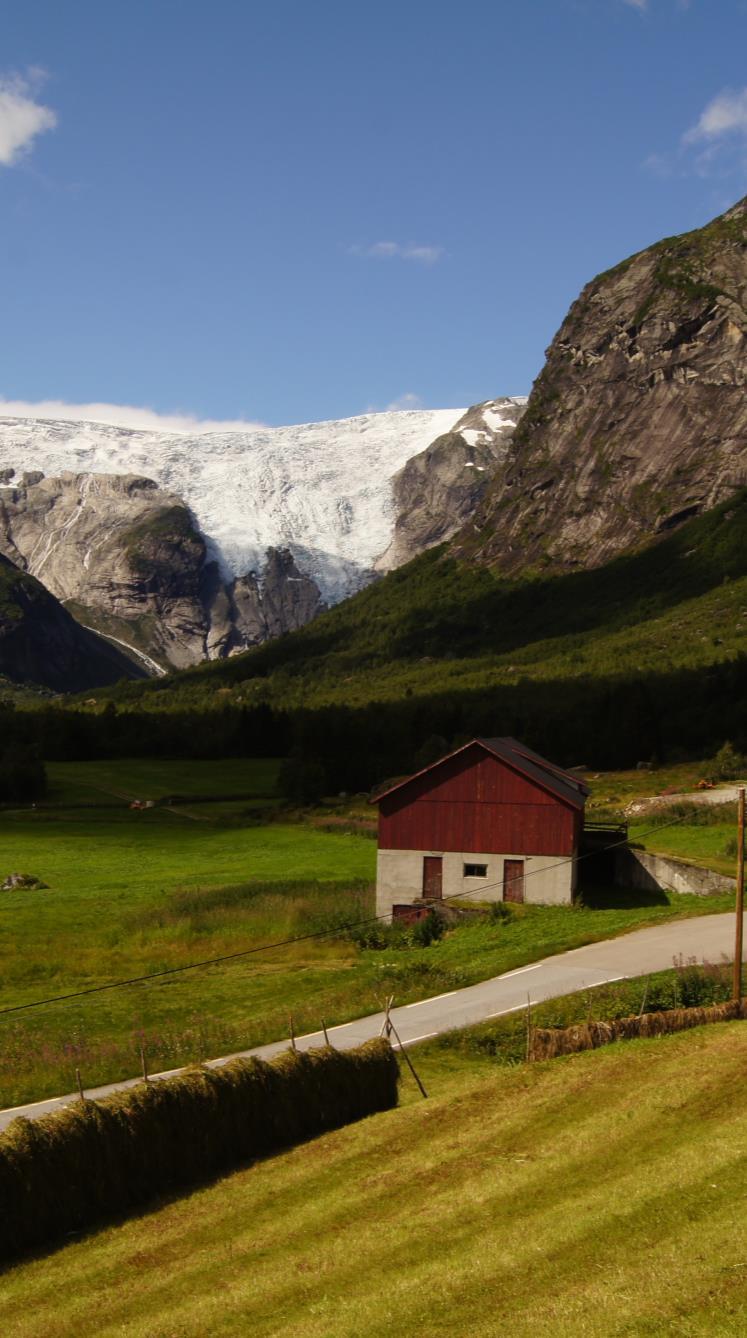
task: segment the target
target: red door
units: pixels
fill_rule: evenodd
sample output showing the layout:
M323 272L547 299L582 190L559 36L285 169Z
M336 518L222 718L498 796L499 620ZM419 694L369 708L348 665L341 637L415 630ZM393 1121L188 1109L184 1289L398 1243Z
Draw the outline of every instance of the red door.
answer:
M524 860L504 860L504 901L524 903Z
M423 898L430 900L442 899L442 857L429 856L423 858L423 877L422 892Z

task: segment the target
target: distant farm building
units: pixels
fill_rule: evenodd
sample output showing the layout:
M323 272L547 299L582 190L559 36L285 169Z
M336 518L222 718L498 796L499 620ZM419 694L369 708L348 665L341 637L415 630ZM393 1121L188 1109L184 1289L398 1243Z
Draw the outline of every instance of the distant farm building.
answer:
M392 915L445 898L558 904L571 903L576 886L578 853L583 829L587 788L577 776L559 768L512 738L478 738L379 795L379 844L377 870L377 915Z

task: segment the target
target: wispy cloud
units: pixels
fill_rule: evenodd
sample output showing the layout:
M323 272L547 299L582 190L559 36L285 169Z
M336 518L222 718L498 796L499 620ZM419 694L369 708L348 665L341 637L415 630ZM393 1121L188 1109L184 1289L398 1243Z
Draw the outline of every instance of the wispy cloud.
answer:
M404 245L398 242L385 240L366 245L353 245L348 248L348 253L360 257L384 260L398 259L428 265L434 265L445 253L444 247L434 245L420 245L408 244Z
M631 7L635 8L640 11L645 11L648 6L648 0L625 0L623 1Z
M423 400L416 394L412 392L405 392L387 405L387 410L391 411L398 410L416 410L424 408Z
M678 145L669 152L654 152L648 155L641 166L650 173L663 179L673 177L728 178L747 175L747 87L738 90L728 89L722 90L708 102L694 123L680 137Z
M31 69L24 75L12 73L0 77L0 164L11 167L30 149L35 138L42 132L53 129L57 123L56 113L35 99L45 78L44 72L38 69Z
M683 144L688 145L719 140L727 136L739 135L747 138L747 86L740 91L724 90L709 102L696 122L683 136Z
M105 403L92 403L76 404L58 400L48 400L33 402L6 399L0 396L0 417L37 418L104 423L137 430L156 430L200 435L212 432L252 430L264 426L260 423L246 420L204 420L190 414L163 414L149 408Z

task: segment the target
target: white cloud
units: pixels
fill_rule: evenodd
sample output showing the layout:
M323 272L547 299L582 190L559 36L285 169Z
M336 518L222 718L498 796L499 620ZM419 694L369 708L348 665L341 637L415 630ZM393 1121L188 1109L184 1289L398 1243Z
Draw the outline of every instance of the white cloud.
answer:
M56 126L58 117L54 111L36 101L35 96L44 78L44 72L33 68L24 76L13 74L0 77L0 164L11 167L29 149L37 135Z
M349 254L367 258L382 259L399 259L429 265L436 263L445 253L443 247L434 245L417 245L409 244L405 245L392 241L381 241L368 245L353 245L348 248Z
M649 154L642 164L645 170L660 178L697 176L703 179L720 177L725 179L737 176L743 178L747 169L747 86L739 90L724 89L707 104L694 124L681 135L676 150L664 154L656 152Z
M648 0L624 0L625 3L641 11L647 10Z
M0 417L38 418L105 423L137 430L156 430L168 432L181 432L197 435L213 432L254 430L265 425L248 420L202 420L190 414L162 414L148 408L104 403L75 404L57 400L33 402L6 399L0 396Z
M423 400L416 394L412 392L405 392L386 406L388 411L401 410L416 410L424 408Z
M726 135L737 134L747 137L747 86L739 91L725 90L712 99L701 114L697 122L683 135L683 144L691 144L716 141Z

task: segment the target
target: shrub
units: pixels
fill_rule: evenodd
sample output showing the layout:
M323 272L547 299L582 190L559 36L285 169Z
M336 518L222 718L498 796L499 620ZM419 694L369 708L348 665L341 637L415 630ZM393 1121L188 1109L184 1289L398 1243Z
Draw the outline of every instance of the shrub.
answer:
M735 748L731 742L726 741L716 754L710 769L710 779L717 781L726 781L739 778L745 769L745 759Z
M444 928L444 921L431 909L426 917L414 923L410 929L409 938L413 946L426 947L443 936Z

